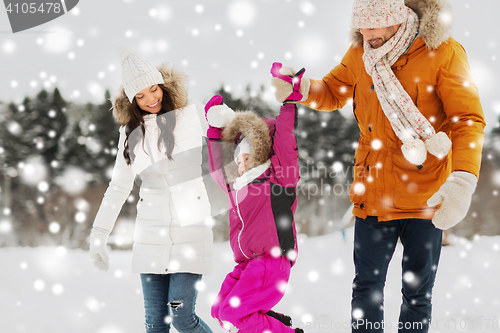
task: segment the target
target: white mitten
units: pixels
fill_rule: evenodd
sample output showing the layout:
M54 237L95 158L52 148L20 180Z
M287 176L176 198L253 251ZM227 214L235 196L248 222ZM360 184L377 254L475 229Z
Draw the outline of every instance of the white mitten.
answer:
M109 233L107 230L98 227L94 227L91 232L90 237L90 249L89 251L92 264L98 269L106 272L109 268L109 256L106 249L107 241Z
M283 103L293 92L293 88L292 84L281 79L277 77L273 77L271 81L271 85L275 88L275 95L276 99L279 103ZM302 95L302 99L299 101L305 101L308 97L310 86L310 81L307 77L302 77L300 84L300 92ZM290 67L283 67L278 71L283 75L290 76L294 76L296 73L296 71Z
M223 128L229 124L231 120L235 117L235 112L225 104L217 105L211 106L206 115L208 122L212 127Z
M436 211L432 221L437 228L444 230L451 228L461 221L466 215L471 204L471 199L477 184L477 177L472 173L460 171L454 171L451 174L440 188L426 203L430 206L436 206L441 203L441 207Z

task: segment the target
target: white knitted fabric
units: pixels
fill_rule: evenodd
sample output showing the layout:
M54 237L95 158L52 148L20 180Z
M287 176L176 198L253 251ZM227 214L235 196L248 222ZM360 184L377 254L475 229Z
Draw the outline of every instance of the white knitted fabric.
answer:
M162 75L152 64L135 53L130 53L122 55L122 85L129 100L132 104L133 99L137 93L147 88L156 84L163 84L164 82Z
M407 17L407 12L404 0L355 0L353 5L352 22L352 26L355 28L370 29L387 27L403 23Z
M398 30L395 35L379 48L374 49L366 40L364 44L364 51L363 58L366 71L372 78L378 98L385 114L398 138L403 142L402 151L406 159L416 165L422 164L426 159L427 151L440 158L447 155L451 147L451 142L445 132L434 138L436 134L434 128L420 112L393 72L391 67L407 50L411 46L417 35L420 21L414 11L406 7L407 19Z
M239 144L237 146L234 153L234 159L237 164L237 157L242 154L251 154L251 149L249 141L248 142L247 138L243 138Z

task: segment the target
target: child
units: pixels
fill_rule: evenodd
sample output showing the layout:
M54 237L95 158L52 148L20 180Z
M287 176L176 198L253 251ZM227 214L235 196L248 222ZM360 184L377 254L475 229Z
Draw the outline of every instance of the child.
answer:
M144 298L146 332L169 333L171 323L180 332L212 333L211 329L194 313L197 294L196 283L212 270L212 230L202 222L211 214L207 194L201 178L201 153L203 129L196 105L188 105L184 74L171 66L163 65L157 68L135 53L125 54L122 64L122 87L113 104L113 115L121 126L117 157L111 180L95 219L90 237L90 254L92 263L100 270L109 270L109 257L106 250L106 244L121 208L131 191L136 177L140 178L140 188L135 227L132 264L132 271L140 274Z
M234 112L222 103L222 96L215 95L208 103L205 108L210 127L207 133L210 171L213 178L229 196L230 244L237 264L233 271L226 276L211 311L213 317L217 319L224 328L233 331L234 327L240 332L293 332L290 317L270 311L278 303L284 294L291 269L297 257L297 247L294 214L296 207L296 187L299 179L298 154L295 137L293 133L296 117L296 106L294 100L289 100L281 107L280 114L274 119L261 119L252 111ZM303 332L298 327L294 332Z

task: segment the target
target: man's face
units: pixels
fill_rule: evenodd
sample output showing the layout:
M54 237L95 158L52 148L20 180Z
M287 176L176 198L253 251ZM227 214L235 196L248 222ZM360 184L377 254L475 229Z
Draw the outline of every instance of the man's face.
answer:
M363 36L364 41L368 42L375 49L380 47L386 42L393 36L395 35L401 25L401 24L382 28L368 29L360 29L360 32Z

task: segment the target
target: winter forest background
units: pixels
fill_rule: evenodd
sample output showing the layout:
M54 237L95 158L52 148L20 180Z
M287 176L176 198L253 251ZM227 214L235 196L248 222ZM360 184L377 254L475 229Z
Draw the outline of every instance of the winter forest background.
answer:
M121 83L117 52L121 45L129 45L156 64L167 61L180 66L189 76L191 101L206 102L215 92L224 95L226 103L234 109L252 109L274 118L279 108L271 90L269 69L274 61L306 69L306 76L320 78L337 64L349 45L348 34L350 1L213 1L209 3L190 1L171 3L150 1L116 0L103 2L83 1L73 10L57 20L16 35L8 34L7 12L1 12L1 34L0 132L0 246L16 246L63 245L72 248L87 248L86 238L108 182L116 152L118 132L110 111L110 97ZM339 112L323 113L300 107L297 135L299 145L302 180L299 185L299 208L296 219L300 232L313 236L328 233L341 227L340 219L349 207L348 192L352 174L353 156L359 134L350 104ZM477 234L491 235L500 234L500 225L496 219L500 175L499 138L500 101L495 89L499 81L498 46L493 33L495 26L484 17L500 4L492 1L451 1L455 17L453 35L467 50L472 70L479 89L487 122L484 156L480 180L469 214L464 222L451 231L469 238ZM134 191L124 207L115 230L115 246L129 248L137 195ZM213 198L215 220L214 230L216 240L227 240L226 200Z
M92 270L83 250L88 250L88 234L108 182L116 153L118 128L111 115L109 99L121 84L117 50L121 45L130 45L153 63L170 62L182 68L189 76L189 92L191 101L205 103L215 93L223 94L226 104L235 109L252 109L268 117L274 117L280 108L271 91L269 70L274 60L298 69L305 67L307 77L319 79L339 63L350 43L348 39L351 1L337 0L265 0L197 1L81 0L75 9L54 21L21 33L11 34L6 11L0 8L0 249L0 262L8 267L26 270L31 259L55 268L62 251L74 250L74 263L63 263L83 275ZM352 163L359 132L349 104L342 110L326 113L300 107L297 134L301 175L296 223L302 238L318 236L305 242L303 258L321 266L321 259L334 252L339 256L328 267L335 278L344 277L338 291L347 301L322 300L308 310L290 305L285 311L300 313L302 322L323 317L323 306L348 308L351 274L342 275L348 268L352 249L342 247L339 242L353 242L342 218L350 206L348 191L352 176ZM500 187L500 98L497 91L500 86L499 39L500 24L496 16L500 7L498 0L450 0L455 18L453 36L465 47L480 94L487 123L481 174L468 217L450 232L456 235L454 254L464 259L471 248L480 249L462 266L454 265L444 276L457 279L456 286L465 286L472 298L451 299L446 292L437 293L452 309L454 302L469 304L480 298L470 286L474 278L452 272L472 269L476 260L492 255L487 267L496 260L496 272L488 282L495 283L494 276L498 276L498 237L479 237L500 235L498 191ZM34 276L26 277L4 270L0 275L0 309L35 301L38 305L47 302L40 294L28 293L24 303L5 290L11 288L36 292L44 289L43 281ZM136 187L123 208L109 243L113 249L130 250L137 193ZM213 223L215 242L224 242L228 236L225 196L211 196L215 216ZM231 265L231 258L227 259L227 243L217 244L216 253L225 253L221 271L206 282L215 289ZM304 277L298 277L296 288L321 280L321 270L307 268ZM115 278L128 277L126 252L112 254L122 268L114 271ZM104 305L102 299L85 297L85 308L96 315ZM6 331L60 332L54 327L36 330L27 323ZM486 318L500 306L500 302L496 299L477 315ZM67 279L68 267L64 272L55 270L48 274L54 281ZM457 321L473 316L456 308ZM102 333L129 332L122 329L106 329L96 324ZM55 283L52 290L56 296L64 292L61 284ZM291 296L294 301L308 296L305 290ZM95 283L105 290L106 278L101 276ZM95 328L62 331L98 332ZM444 318L454 312L448 309L441 312ZM321 286L312 288L318 294L324 293ZM207 182L208 189L216 191L214 183ZM72 286L69 282L65 286L68 295ZM313 249L325 254L315 256ZM322 286L329 288L326 278ZM31 273L43 275L44 270ZM141 305L140 296L134 303ZM392 280L397 285L397 274Z

